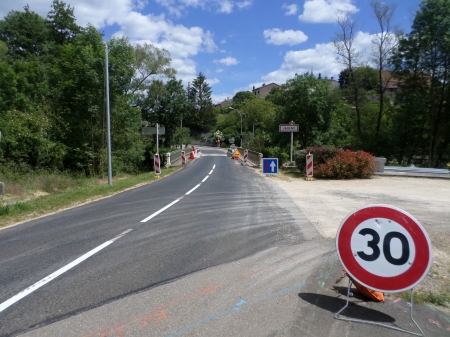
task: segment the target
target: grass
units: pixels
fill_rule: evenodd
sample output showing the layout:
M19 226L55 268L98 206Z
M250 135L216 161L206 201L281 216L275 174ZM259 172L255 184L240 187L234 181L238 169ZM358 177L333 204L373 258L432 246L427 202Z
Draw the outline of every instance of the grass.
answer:
M430 291L424 292L413 292L413 299L414 303L419 304L429 303L441 306L445 306L446 304L450 303L450 294L443 290L438 293L434 293ZM410 291L405 291L407 292L402 292L395 295L407 301L410 301Z
M154 172L145 173L137 175L120 175L113 178L112 186L108 185L107 179L95 178L88 178L61 173L55 173L41 172L19 177L0 178L5 182L5 187L6 194L0 197L0 227L4 227L19 222L44 215L62 209L82 204L87 201L109 196L114 194L139 185L148 183L157 179ZM166 176L178 170L179 168L161 169L161 177Z

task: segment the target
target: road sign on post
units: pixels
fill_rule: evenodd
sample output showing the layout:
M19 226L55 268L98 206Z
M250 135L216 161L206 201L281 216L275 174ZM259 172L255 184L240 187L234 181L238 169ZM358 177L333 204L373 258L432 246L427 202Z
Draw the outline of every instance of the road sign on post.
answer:
M279 132L290 132L291 134L291 138L290 157L290 162L294 161L293 160L292 158L293 146L293 132L299 132L299 125L294 123L292 120L289 124L280 124L279 127Z
M145 135L157 135L155 134L161 135L165 135L165 127L163 126L159 126L158 129L158 131L156 127L143 127L142 130L142 134Z
M400 209L386 205L371 205L357 210L348 215L342 222L338 230L336 238L336 247L339 259L349 275L358 282L367 287L381 292L394 293L412 289L423 280L431 267L432 255L430 240L427 234L419 222L406 212Z
M263 162L262 169L262 173L265 174L278 174L278 158L263 158L262 161Z
M299 132L299 125L297 124L280 124L279 127L279 132Z

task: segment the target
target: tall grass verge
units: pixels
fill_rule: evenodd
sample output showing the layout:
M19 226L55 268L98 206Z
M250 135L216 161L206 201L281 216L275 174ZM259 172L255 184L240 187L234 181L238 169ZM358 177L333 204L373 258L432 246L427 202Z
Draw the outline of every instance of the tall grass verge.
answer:
M114 177L112 185L108 185L107 180L95 178L86 178L79 176L73 176L62 174L52 174L44 173L41 175L34 173L32 175L24 176L21 180L16 177L9 181L5 181L7 194L0 197L0 227L6 226L57 211L66 208L76 206L89 201L109 196L136 186L148 183L157 179L155 172L150 172L132 176L124 175ZM178 170L178 168L161 169L161 177L166 176ZM42 191L46 194L36 197L32 194L37 191Z

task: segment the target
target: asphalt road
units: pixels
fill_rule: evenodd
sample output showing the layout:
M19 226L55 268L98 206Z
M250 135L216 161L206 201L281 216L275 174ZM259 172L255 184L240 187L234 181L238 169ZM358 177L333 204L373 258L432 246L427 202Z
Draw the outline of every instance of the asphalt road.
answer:
M116 336L335 336L402 336L403 333L376 326L351 323L334 319L332 314L344 305L345 281L334 283L341 273L332 240L323 240L289 197L281 192L267 179L229 158L220 149L203 149L203 156L169 177L106 199L0 231L0 310L8 304L0 313L0 336L52 336L97 337ZM366 302L355 295L348 310L359 318L364 317L414 330L405 301L393 298L382 304ZM428 336L448 336L446 315L422 305L415 309L415 316ZM17 294L35 284L40 287L10 304ZM93 254L66 271L68 265L89 252ZM65 268L63 274L54 275L60 268Z
M293 218L285 215L274 205L269 205L270 191L262 191L251 171L238 165L226 156L205 156L185 169L151 184L81 207L56 214L0 231L0 262L0 303L4 302L28 287L70 263L86 253L128 230L132 230L91 257L12 305L0 313L0 335L9 336L76 314L139 291L151 288L203 269L244 258L269 248L298 243L304 238ZM177 200L178 202L145 223L141 221ZM210 154L224 154L218 150L210 150ZM187 195L198 184L198 188Z

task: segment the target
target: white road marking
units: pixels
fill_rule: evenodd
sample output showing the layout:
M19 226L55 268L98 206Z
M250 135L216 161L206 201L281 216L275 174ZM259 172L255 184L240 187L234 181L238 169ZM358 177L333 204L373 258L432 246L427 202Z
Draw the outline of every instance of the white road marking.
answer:
M213 171L212 169L209 173L209 175L211 175Z
M145 222L144 223L156 216L165 210L172 206L176 203L182 199L182 197L175 200L171 203L164 207L158 211L154 213L148 217L140 221L143 222ZM199 186L198 184L197 187Z
M0 304L0 312L1 312L28 295L46 284L67 271L74 267L103 249L115 241L131 231L133 230L128 228L128 230L119 235L112 239L95 248L72 262L53 273L44 278L22 291L8 300Z
M199 184L197 185L192 189L185 194L185 195L189 195L191 193L201 185Z
M202 183L206 181L209 177L209 175L207 176L201 181Z
M213 169L215 169L216 164L215 166L214 164Z

